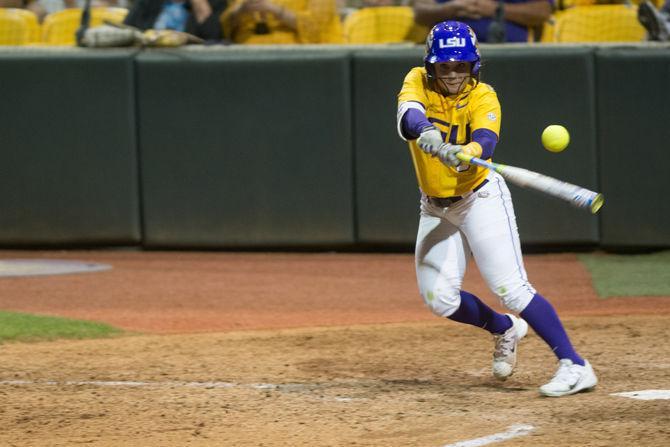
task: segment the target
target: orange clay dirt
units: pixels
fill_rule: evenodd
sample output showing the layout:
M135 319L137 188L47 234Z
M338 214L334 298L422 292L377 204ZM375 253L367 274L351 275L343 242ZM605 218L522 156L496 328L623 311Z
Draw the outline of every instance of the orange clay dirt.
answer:
M588 273L572 254L525 256L526 266L532 284L554 303L579 351L592 362L601 382L593 392L557 399L539 397L537 387L549 379L557 367L552 353L534 333L521 342L517 372L504 383L490 376L491 337L481 330L436 318L424 306L416 290L412 254L299 254L150 252L146 251L0 252L0 259L65 259L109 264L114 268L103 272L48 276L0 278L0 309L102 321L130 331L128 335L100 340L0 344L0 445L15 446L328 446L444 446L493 435L485 441L500 446L670 446L670 400L639 400L610 395L633 390L670 390L670 297L597 298ZM472 264L464 286L501 311Z

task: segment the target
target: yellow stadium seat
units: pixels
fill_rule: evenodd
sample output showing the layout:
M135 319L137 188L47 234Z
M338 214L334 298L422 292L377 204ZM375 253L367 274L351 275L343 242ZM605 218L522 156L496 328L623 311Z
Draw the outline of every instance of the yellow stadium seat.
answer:
M580 43L587 42L639 42L645 40L646 32L637 19L637 6L618 4L616 5L605 5L579 6L562 11L556 12L553 34L553 41L558 42Z
M11 8L3 10L7 13L12 15L20 17L23 20L28 32L27 41L26 43L37 43L41 41L41 27L39 23L37 15L33 12L26 9ZM3 27L0 27L0 31L4 29Z
M413 41L412 34L415 28L413 11L411 7L401 6L383 6L363 8L353 12L344 19L344 30L345 42L351 44L375 44L409 42Z
M18 9L8 8L0 8L0 45L23 45L29 43L30 33L28 26L25 20L18 11Z
M81 19L82 9L78 8L71 8L55 12L48 15L45 19L42 27L43 31L43 41L48 44L59 45L75 45L75 34L80 25ZM91 12L90 27L99 26L105 21L116 23L121 23L127 14L128 10L124 8L104 7L92 7Z

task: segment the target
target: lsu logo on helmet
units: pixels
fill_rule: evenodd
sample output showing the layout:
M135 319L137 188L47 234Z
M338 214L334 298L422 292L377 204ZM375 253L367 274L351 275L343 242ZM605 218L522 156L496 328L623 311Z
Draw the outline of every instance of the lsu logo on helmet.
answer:
M445 48L464 47L466 46L466 42L464 38L455 37L451 37L447 39L438 39L438 42L439 48Z

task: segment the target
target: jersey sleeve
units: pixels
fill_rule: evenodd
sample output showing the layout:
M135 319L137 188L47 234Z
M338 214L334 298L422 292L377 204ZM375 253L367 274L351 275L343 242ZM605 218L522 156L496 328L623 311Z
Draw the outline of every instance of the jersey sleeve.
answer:
M483 91L476 99L476 103L471 112L471 128L473 132L478 129L487 129L499 136L501 123L501 108L496 93L491 86L485 85Z
M415 67L405 77L400 93L398 95L398 104L400 107L403 103L410 102L417 102L425 109L428 102L428 99L425 93L425 70L419 67Z
M397 130L399 135L403 140L407 141L409 135L405 135L403 131L403 119L407 111L413 109L418 110L424 117L426 113L426 105L428 102L425 92L425 80L424 71L421 67L416 67L409 72L405 78L400 92L398 96L397 125Z

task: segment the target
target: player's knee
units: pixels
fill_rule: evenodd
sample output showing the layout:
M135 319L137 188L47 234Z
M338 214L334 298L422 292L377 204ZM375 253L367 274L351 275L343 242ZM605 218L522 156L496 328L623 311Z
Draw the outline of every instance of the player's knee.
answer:
M452 315L460 307L460 294L458 290L448 292L438 291L430 289L421 293L427 306L435 315L446 318Z
M496 293L500 300L505 307L515 313L519 313L525 309L535 294L535 290L526 282L508 290L502 286Z

